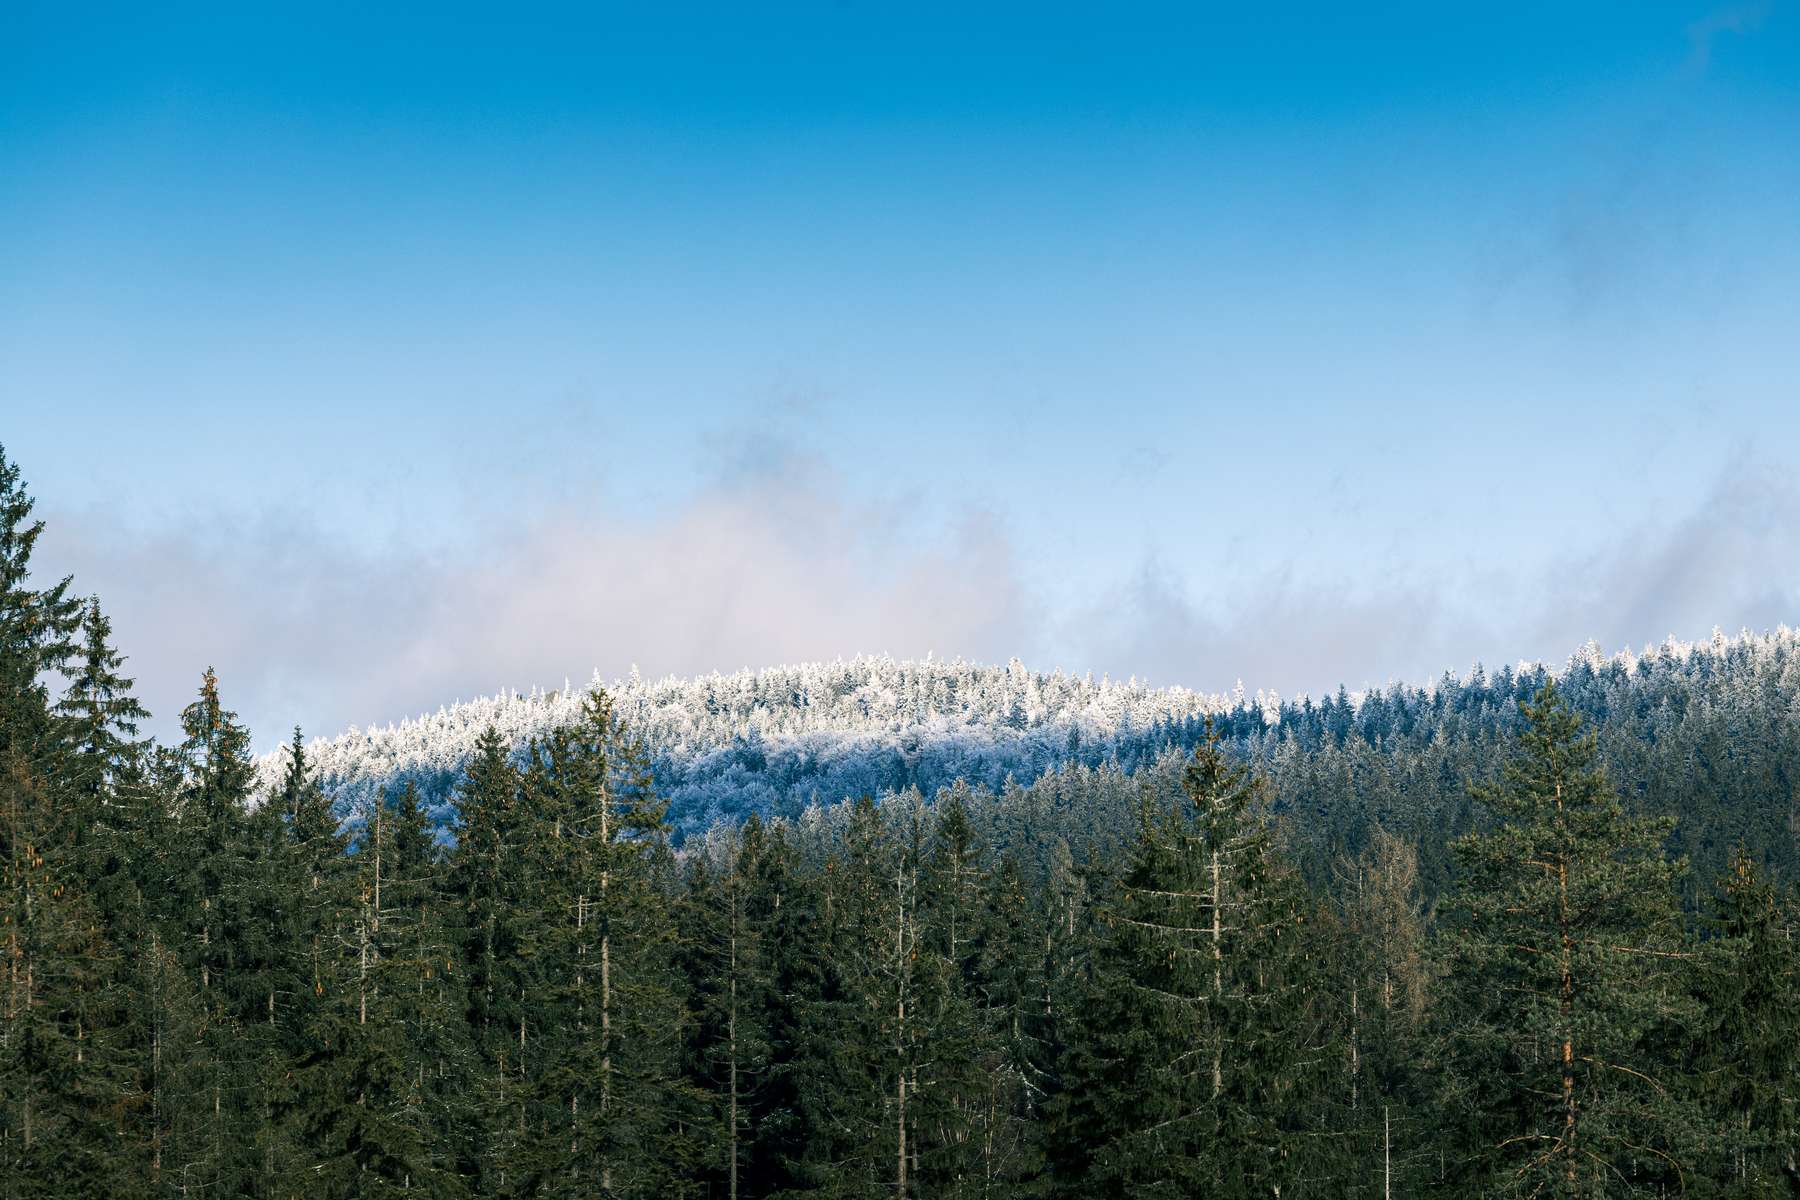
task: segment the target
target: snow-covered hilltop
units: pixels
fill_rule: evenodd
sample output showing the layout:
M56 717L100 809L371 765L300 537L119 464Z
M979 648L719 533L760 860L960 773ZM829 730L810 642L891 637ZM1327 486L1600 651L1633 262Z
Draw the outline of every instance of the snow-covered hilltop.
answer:
M1174 746L1192 745L1207 714L1241 754L1270 759L1279 746L1307 755L1349 740L1390 748L1506 728L1517 719L1516 702L1551 671L1540 663L1443 677L1434 684L1285 702L1265 693L1217 695L1081 676L953 661L906 662L880 657L681 679L628 679L607 684L619 711L646 743L678 836L753 812L793 816L810 804L917 789L927 796L959 779L990 790L1067 765L1109 762L1130 771ZM1698 711L1722 711L1744 718L1800 714L1800 635L1784 629L1606 655L1590 642L1556 672L1576 708L1603 725L1657 723ZM546 693L502 693L392 725L313 741L307 753L347 819L391 785L414 780L440 824L453 820L453 790L479 734L491 725L518 748L577 714L585 688ZM260 791L276 786L286 755L280 751L260 761Z
M1274 696L1207 696L1180 688L1154 689L1137 683L1028 670L1016 661L1004 666L862 657L850 660L681 679L628 679L605 684L620 712L651 749L660 787L671 799L671 818L682 831L704 827L722 816L791 811L808 802L921 787L927 791L960 777L997 786L1008 774L1026 780L1066 761L1100 761L1149 732L1234 708L1276 709ZM420 785L440 819L447 818L451 791L481 732L491 725L516 747L575 716L585 688L545 693L507 693L446 707L431 715L312 742L308 756L343 812L352 813L382 788L410 778ZM275 786L286 757L284 750L260 760L261 788Z

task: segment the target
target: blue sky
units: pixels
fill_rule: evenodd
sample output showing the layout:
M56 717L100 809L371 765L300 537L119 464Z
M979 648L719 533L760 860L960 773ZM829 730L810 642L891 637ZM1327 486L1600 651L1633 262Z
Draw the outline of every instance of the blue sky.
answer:
M44 559L104 596L162 727L211 661L265 743L295 720L319 731L399 717L463 695L628 670L695 672L867 651L1005 658L1219 689L1360 687L1489 662L1794 621L1800 602L1800 71L1800 9L1782 4L1441 6L1140 7L875 5L622 7L295 6L283 17L245 7L7 5L0 22L0 431L53 523Z

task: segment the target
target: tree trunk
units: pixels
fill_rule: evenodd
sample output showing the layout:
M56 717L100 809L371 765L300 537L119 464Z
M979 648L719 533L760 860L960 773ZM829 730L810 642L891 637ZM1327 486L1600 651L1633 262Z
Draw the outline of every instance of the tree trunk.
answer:
M1223 992L1222 975L1222 877L1218 850L1211 852L1210 865L1212 886L1211 907L1211 945L1214 964L1214 1005L1221 1005ZM1216 1099L1222 1091L1222 1037L1215 1031L1212 1049L1212 1096Z
M1383 1200L1392 1200L1391 1185L1391 1148L1389 1114L1388 1106L1384 1105L1383 1110L1383 1130L1384 1134L1383 1149L1384 1153L1383 1192Z
M738 1054L737 1037L739 905L737 883L733 880L731 895L731 923L729 953L729 1003L728 1014L729 1128L728 1141L729 1153L728 1178L729 1200L738 1200L739 1145L739 1126Z
M610 1036L611 1012L611 971L609 918L605 907L610 883L610 872L603 868L600 881L602 904L602 930L600 942L601 976L601 1030L602 1048L600 1109L602 1122L606 1121L611 1111L612 1067ZM610 826L610 796L603 787L601 798L601 853L611 856ZM603 1158L601 1166L601 1189L603 1195L611 1195L610 1158Z
M1558 921L1560 940L1560 1009L1563 1035L1562 1048L1563 1143L1561 1150L1566 1162L1566 1180L1573 1195L1576 1178L1577 1105L1574 1087L1572 1023L1574 989L1572 937L1567 862L1559 849L1557 861L1558 885ZM1559 817L1563 810L1561 783L1556 786L1556 806Z

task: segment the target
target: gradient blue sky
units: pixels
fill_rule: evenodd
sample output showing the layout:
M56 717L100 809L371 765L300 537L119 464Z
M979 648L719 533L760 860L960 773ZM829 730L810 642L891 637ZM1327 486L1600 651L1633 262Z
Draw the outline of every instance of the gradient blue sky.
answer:
M1470 665L1795 620L1800 592L1800 12L1793 3L1453 6L893 6L416 6L11 5L0 9L0 432L53 523L43 559L104 596L163 728L209 661L266 745L295 720L315 731L396 718L463 695L628 670L695 672L867 651L1008 658L1213 689L1358 687Z

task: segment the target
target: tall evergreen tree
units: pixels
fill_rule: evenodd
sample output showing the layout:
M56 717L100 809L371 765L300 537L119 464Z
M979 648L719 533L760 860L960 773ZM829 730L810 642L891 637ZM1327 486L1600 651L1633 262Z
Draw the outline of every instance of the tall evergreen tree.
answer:
M240 1035L242 1026L265 1002L264 981L248 967L264 948L253 896L245 807L255 775L248 751L249 734L222 702L216 675L210 668L204 673L199 695L180 715L184 739L179 749L184 775L176 814L181 853L172 864L181 872L170 891L175 928L181 931L183 959L196 976L203 1020L202 1037L209 1078L203 1093L186 1100L200 1106L204 1141L197 1161L183 1165L188 1187L202 1195L252 1194L264 1163L267 1114L258 1077L259 1057Z
M74 639L81 621L81 600L69 594L73 582L68 576L46 588L34 587L29 563L45 523L30 518L35 503L20 480L18 467L9 461L0 446L0 761L14 751L36 770L49 766L45 759L57 749L56 720L49 704L46 675L62 669L77 652Z
M519 1046L527 983L519 953L527 932L521 900L531 894L524 851L527 824L521 812L519 775L498 732L491 727L483 732L459 792L458 840L448 876L464 978L473 1070L487 1103L462 1150L462 1172L473 1179L481 1195L512 1196L527 1174L523 1148L525 1105Z
M107 1196L129 1192L136 1164L127 1160L123 1116L129 1085L118 1042L127 1003L117 984L121 963L94 907L81 892L63 821L42 781L29 770L15 744L0 761L0 947L5 973L0 996L0 1193L8 1197Z
M136 766L144 745L136 738L141 724L150 715L132 692L134 681L120 672L125 660L111 644L111 623L101 609L97 598L90 598L82 608L79 647L70 658L71 669L64 693L55 710L65 725L62 731L68 754L58 773L84 798L89 819L98 821L104 800Z
M408 782L391 798L392 871L386 887L388 944L384 957L386 986L392 991L386 1018L406 1039L406 1076L400 1098L406 1120L420 1129L429 1154L408 1185L436 1195L455 1196L467 1187L459 1171L454 1149L472 1123L479 1098L472 1094L473 1064L465 1017L466 1003L445 890L445 862L416 787Z
M562 1118L551 1124L544 1183L549 1195L671 1198L689 1192L703 1144L700 1095L682 1077L682 1054L688 1018L675 957L675 924L669 919L675 884L667 841L666 801L656 794L645 751L616 714L607 693L596 687L584 700L580 719L527 780L528 791L542 791L536 828L540 866L539 924L530 938L549 1008L567 1017L561 1036L548 1039L538 1095L541 1104Z
M1679 1041L1694 1017L1679 971L1687 951L1678 900L1683 866L1662 854L1671 822L1627 816L1596 760L1596 744L1550 682L1522 709L1527 722L1502 783L1477 793L1498 819L1497 827L1457 843L1463 878L1451 901L1445 938L1446 1002L1439 1009L1445 1040L1443 1111L1462 1156L1446 1164L1447 1183L1496 1195L1579 1197L1657 1195L1688 1180L1696 1117L1682 1102L1664 1048Z
M0 959L4 959L0 1019L0 1182L11 1196L127 1194L133 1178L125 1116L132 1089L124 1032L130 1005L121 987L124 963L89 889L95 873L89 826L102 787L83 787L62 721L49 705L46 674L69 669L80 612L68 579L39 590L30 576L30 558L44 523L29 519L34 504L20 483L17 470L0 451Z
M278 823L284 845L274 848L272 880L281 893L283 933L283 1018L287 1033L286 1056L292 1062L303 1061L319 1053L312 1034L323 1013L343 1003L349 972L341 961L359 911L355 890L356 866L348 855L349 840L310 766L299 727L294 729L281 782L263 807ZM312 1108L317 1099L295 1096L291 1103Z
M694 855L688 870L682 916L681 956L694 1021L689 1071L711 1098L714 1124L720 1129L715 1160L701 1178L710 1187L730 1200L774 1191L756 1168L768 1147L762 1145L756 1113L770 1081L773 1049L769 1037L770 1019L783 1000L776 992L768 954L771 910L764 900L770 881L769 841L760 818L753 814L727 845L722 862L715 866L705 855Z
M1215 1197L1300 1196L1310 1182L1308 1156L1318 1130L1307 1126L1319 1104L1327 1048L1320 1043L1305 989L1306 905L1294 876L1279 863L1269 832L1254 804L1259 785L1244 767L1228 761L1210 727L1185 776L1185 802L1158 811L1145 799L1139 841L1101 917L1103 935L1095 953L1073 1042L1057 1134L1086 1149L1077 1158L1065 1151L1058 1186L1068 1195L1139 1197L1202 1194Z
M1701 961L1699 993L1703 1006L1700 1047L1692 1079L1700 1101L1716 1115L1707 1140L1706 1170L1726 1192L1747 1197L1780 1197L1800 1186L1800 1053L1800 955L1795 942L1796 915L1752 856L1740 845L1717 886L1712 938Z
M1014 969L1032 955L1030 923L1019 920L1029 908L1015 873L994 870L969 818L967 787L953 787L934 807L931 841L922 879L922 935L938 978L925 992L931 1056L917 1092L920 1195L993 1199L1014 1195L1037 1166L1029 1128L1032 1102L1021 1022L1031 989L1029 973Z
M1336 944L1325 947L1339 972L1334 990L1345 1029L1346 1060L1338 1124L1346 1136L1344 1171L1347 1195L1386 1197L1417 1194L1429 1184L1436 1155L1429 1153L1429 1096L1418 1087L1424 1080L1426 1015L1431 996L1432 973L1426 943L1427 915L1420 892L1418 858L1409 842L1377 825L1362 855L1340 863L1335 891L1340 923L1328 932Z
M887 835L872 799L863 796L852 808L841 846L824 865L814 950L819 957L817 978L800 978L793 1064L799 1124L807 1132L804 1148L792 1167L792 1193L846 1200L910 1194L907 1102L920 1025L917 1019L918 956L916 862Z
M825 970L821 949L821 887L817 875L805 870L782 822L766 825L753 816L741 832L736 863L741 950L739 965L737 1050L742 1128L737 1147L742 1159L739 1181L741 1197L779 1196L800 1186L814 1131L806 1119L809 1077L802 1048L808 1043L803 1031L822 994ZM705 1015L707 990L700 987L697 1007Z
M448 941L431 894L435 865L415 788L405 787L366 812L352 864L354 895L334 994L316 1009L311 1028L318 1049L305 1068L307 1132L320 1160L308 1179L308 1195L352 1197L412 1196L456 1197L467 1191L451 1153L456 1088L465 1084L458 999L446 985Z

